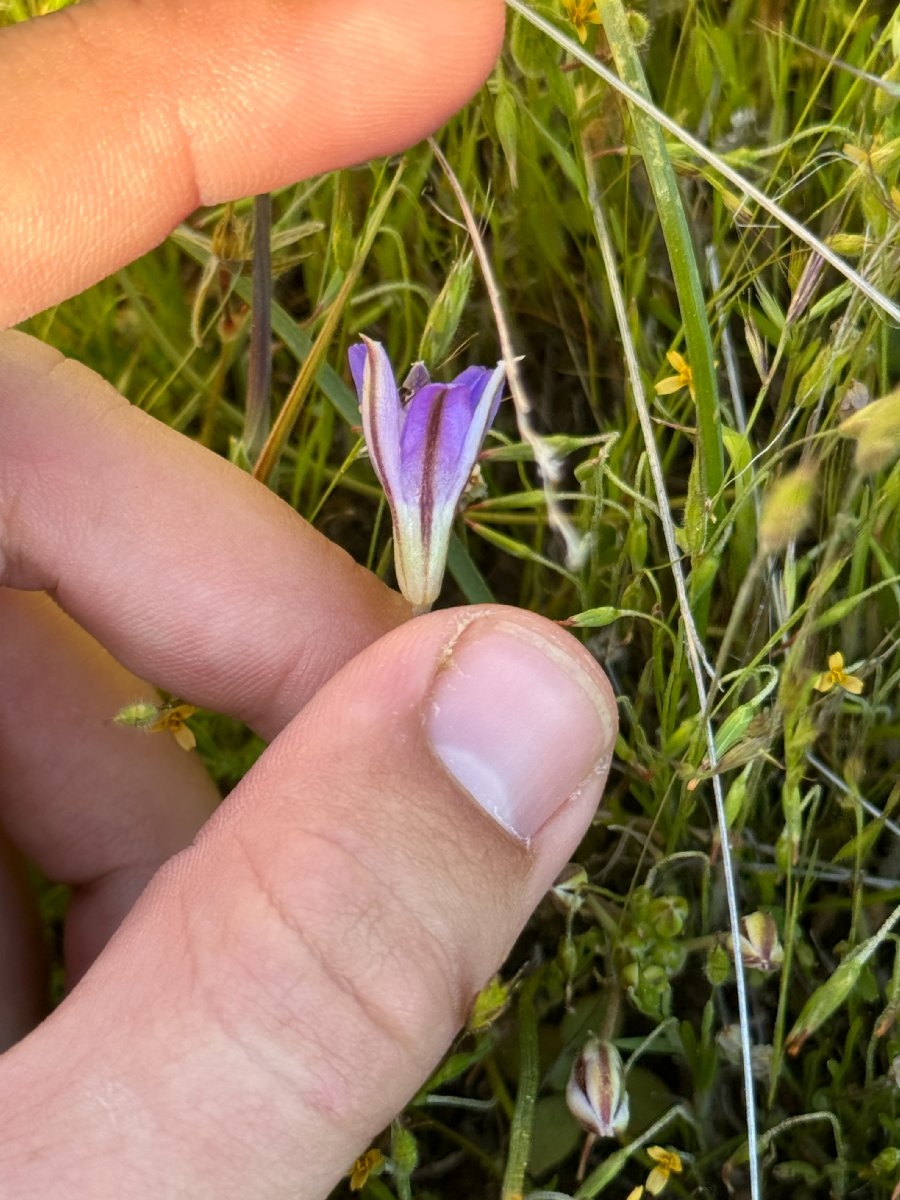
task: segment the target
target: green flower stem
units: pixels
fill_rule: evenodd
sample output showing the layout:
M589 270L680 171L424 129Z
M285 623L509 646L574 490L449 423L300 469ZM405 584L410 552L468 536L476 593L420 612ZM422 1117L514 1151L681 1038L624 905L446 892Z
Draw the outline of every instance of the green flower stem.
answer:
M539 977L536 973L525 984L518 1004L519 1022L518 1028L520 1055L518 1090L510 1137L510 1146L501 1194L502 1200L521 1200L524 1194L525 1175L532 1142L534 1117L539 1081L538 1026L534 1003Z
M272 213L271 196L267 193L254 198L252 293L252 322L250 342L244 445L249 462L254 463L268 435L271 421L271 378L272 300L271 237Z
M700 482L704 497L712 499L714 515L721 516L721 489L725 472L713 348L698 266L673 167L658 122L632 105L631 114L637 140L656 204L684 324L687 359L692 371L697 425ZM640 59L632 39L626 11L620 0L598 0L598 8L617 70L623 81L649 100L650 96Z

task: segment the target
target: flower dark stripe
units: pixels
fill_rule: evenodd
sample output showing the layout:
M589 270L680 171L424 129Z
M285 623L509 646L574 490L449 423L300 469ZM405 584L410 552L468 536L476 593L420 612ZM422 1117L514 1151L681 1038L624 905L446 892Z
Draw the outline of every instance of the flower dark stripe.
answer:
M373 397L370 401L371 418L368 424L367 439L368 453L390 504L392 480L385 479L384 470L384 461L379 435L382 431L379 404L384 404L384 397ZM378 352L371 342L366 348L368 371L368 385L377 396L379 369Z
M450 388L443 388L432 404L428 416L422 459L421 490L419 508L422 542L426 558L430 551L432 528L436 499L436 470L441 462L440 449L446 402Z

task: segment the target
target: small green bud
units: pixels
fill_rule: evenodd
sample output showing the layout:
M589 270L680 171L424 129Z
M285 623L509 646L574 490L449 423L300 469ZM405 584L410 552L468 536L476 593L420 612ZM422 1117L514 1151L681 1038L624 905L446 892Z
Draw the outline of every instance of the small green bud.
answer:
M408 1178L418 1165L419 1159L417 1142L413 1134L404 1126L396 1122L391 1126L391 1159L395 1174Z
M813 464L806 463L785 474L773 483L764 497L758 532L758 541L760 552L767 555L782 551L804 531L812 520L812 506L815 498L817 470Z
M639 48L645 45L649 38L651 30L650 21L641 13L630 8L626 14L630 34L635 47Z
M648 539L647 524L640 510L636 509L627 531L625 541L625 551L629 558L633 570L637 572L641 570L646 562L648 546Z
M826 244L837 253L845 257L856 257L864 253L870 246L869 239L863 234L843 232L838 232L830 235L825 239Z
M670 1016L671 1004L671 989L666 971L657 963L650 963L640 970L636 985L627 989L627 995L631 1002L640 1012L654 1020L661 1020Z
M682 943L672 940L664 940L657 944L654 960L657 965L661 967L669 978L674 977L682 970L687 956L687 949Z
M557 959L566 979L571 980L577 970L579 957L577 950L571 937L566 937L561 940L557 954Z
M466 254L454 262L441 290L428 315L419 348L419 358L426 362L439 363L445 358L454 339L469 297L473 272L473 259L471 254Z
M471 1033L479 1033L491 1027L507 1008L510 1001L512 989L510 984L504 983L499 975L495 975L482 989L475 998L467 1024L467 1030Z
M731 976L731 958L724 945L717 941L710 949L705 966L706 976L712 987L720 987L727 983Z
M868 404L842 422L837 429L841 436L853 438L856 442L856 466L861 473L870 474L890 465L900 454L900 387L891 393Z
M662 938L673 938L678 936L682 933L689 910L689 905L683 897L676 895L667 895L654 900L651 909L651 921L655 934Z
M555 907L564 912L576 911L581 907L583 900L582 893L588 882L588 876L584 867L577 863L571 861L560 873L550 892L550 897Z
M886 1147L871 1161L871 1169L876 1176L881 1177L895 1178L900 1167L900 1150L896 1147Z

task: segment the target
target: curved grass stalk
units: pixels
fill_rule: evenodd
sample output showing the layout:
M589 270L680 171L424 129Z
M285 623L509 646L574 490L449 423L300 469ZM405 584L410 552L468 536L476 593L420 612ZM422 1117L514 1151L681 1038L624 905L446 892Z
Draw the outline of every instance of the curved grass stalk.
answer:
M579 535L563 510L553 488L559 474L559 460L548 440L539 436L531 422L530 415L532 407L524 388L518 367L519 359L515 351L500 292L483 239L465 193L455 173L435 140L429 137L429 145L446 177L461 209L474 252L478 260L497 328L510 391L515 405L519 433L532 451L543 483L548 520L565 544L567 564L570 570L577 570L584 562L588 551L588 539Z
M714 729L708 713L709 699L703 668L709 668L692 614L663 472L629 323L626 302L619 280L614 249L594 176L584 147L585 170L589 201L622 341L629 381L643 436L686 636L688 657L701 711L710 769L714 770L718 760ZM741 953L734 955L735 980L738 1002L750 1175L751 1200L759 1200L762 1194L757 1145L757 1126L751 1056L751 1026L746 976ZM740 946L740 914L721 775L713 775L712 779L731 934L735 946Z

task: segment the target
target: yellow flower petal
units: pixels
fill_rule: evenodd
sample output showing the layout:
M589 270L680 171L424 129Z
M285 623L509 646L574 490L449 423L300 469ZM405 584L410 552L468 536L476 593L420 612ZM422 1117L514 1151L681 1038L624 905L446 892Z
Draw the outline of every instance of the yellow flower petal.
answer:
M186 725L181 725L177 728L173 728L172 732L176 742L184 751L192 751L196 746L196 738L192 730Z
M670 1174L680 1174L683 1169L681 1157L677 1152L658 1146L652 1146L647 1149L648 1157L658 1164L660 1168Z
M376 1148L371 1148L355 1161L350 1173L350 1191L362 1191L372 1173L380 1174L384 1163L384 1155Z
M658 382L655 386L655 392L659 395L665 395L673 393L681 389L686 386L684 380L679 376L672 376Z
M844 674L839 681L841 687L849 693L855 695L860 695L864 690L864 682L858 677L851 675Z
M660 1194L665 1187L668 1181L670 1172L660 1166L653 1168L648 1176L646 1183L646 1190L649 1195L654 1197Z
M817 677L813 685L814 689L821 693L827 693L831 691L835 684L835 678L830 671L821 674Z
M843 654L839 651L829 655L828 664L830 671L837 675L843 672L844 664Z
M683 375L690 372L689 366L685 358L677 351L671 350L666 353L666 357L673 369Z

